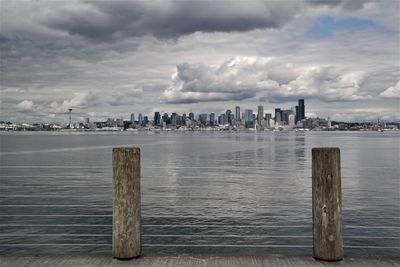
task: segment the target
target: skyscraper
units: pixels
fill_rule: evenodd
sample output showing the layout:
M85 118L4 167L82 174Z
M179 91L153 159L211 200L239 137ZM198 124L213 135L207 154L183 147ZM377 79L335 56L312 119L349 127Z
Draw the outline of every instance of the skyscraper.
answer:
M227 109L229 110L226 110L226 117L227 121L231 126L232 122L231 112L232 114L231 110Z
M163 122L165 122L165 124L169 124L170 123L170 119L169 118L168 113L164 113L163 117L162 118Z
M240 122L241 119L240 108L241 107L237 106L235 108L235 116L236 122Z
M210 126L214 126L215 122L215 114L214 113L210 113L210 117L209 115L210 121Z
M271 127L270 122L272 118L272 114L270 113L266 113L265 115L266 127L270 127L270 125Z
M69 127L70 129L72 125L71 122L71 117L72 109L70 108L68 109L69 113Z
M131 122L134 123L135 121L135 114L133 113L131 113Z
M186 113L183 113L182 118L182 125L186 125L186 120L187 118Z
M160 112L155 112L154 115L154 126L159 126L161 123L161 119Z
M138 116L138 124L141 126L143 123L143 118L141 113L139 113Z
M282 112L280 108L275 108L275 123L281 123L282 117Z
M288 124L290 127L294 127L295 125L295 115L293 114L289 114L288 119Z
M172 113L171 116L171 124L172 126L176 126L177 122L177 113Z
M207 116L208 116L205 112L204 114L200 114L198 118L199 118L199 121L204 127L207 123Z
M264 114L263 110L263 106L259 105L258 108L257 123L259 123L257 124L261 126L262 124Z
M286 110L281 110L281 121L288 125L289 123L289 115L293 114L292 110L290 109Z
M250 128L254 127L253 112L251 109L246 109L245 112L245 126L246 128Z
M194 114L195 113L191 112L189 114L189 119L192 121L194 121Z
M225 125L227 123L226 114L221 114L218 118L218 123L221 125Z
M299 99L298 102L298 109L299 113L298 120L302 120L305 119L305 110L304 99Z

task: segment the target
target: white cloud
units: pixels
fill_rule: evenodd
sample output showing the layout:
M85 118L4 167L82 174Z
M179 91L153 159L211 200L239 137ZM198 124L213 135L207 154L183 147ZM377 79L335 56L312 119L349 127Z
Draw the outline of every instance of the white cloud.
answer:
M381 97L388 98L400 98L400 79L395 85L388 88L382 92L380 94Z
M28 112L33 110L33 103L34 105L33 101L29 100L25 100L17 104L17 109L21 112Z
M278 58L270 57L235 57L215 67L199 64L184 63L177 66L177 71L172 77L171 85L164 91L162 99L171 103L189 103L211 101L241 100L256 97L267 99L271 102L282 102L299 98L316 98L326 102L335 101L354 101L371 97L362 93L359 88L364 76L362 72L345 70L331 65L319 65L315 66L303 65L295 65Z
M75 108L81 109L85 109L91 106L93 106L98 103L98 98L94 93L90 92L74 92L72 98L64 100L60 104L56 101L51 102L49 106L49 112L58 113L64 113L70 108L74 109Z

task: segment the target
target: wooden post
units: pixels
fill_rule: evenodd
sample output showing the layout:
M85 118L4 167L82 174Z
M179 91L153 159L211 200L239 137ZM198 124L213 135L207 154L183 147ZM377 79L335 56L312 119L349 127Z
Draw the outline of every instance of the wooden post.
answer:
M140 148L113 148L113 228L112 247L113 257L120 259L129 259L139 257L141 253L141 208L140 185Z
M312 148L312 188L313 234L313 256L316 258L329 261L343 260L342 214L341 181L340 151L339 148Z

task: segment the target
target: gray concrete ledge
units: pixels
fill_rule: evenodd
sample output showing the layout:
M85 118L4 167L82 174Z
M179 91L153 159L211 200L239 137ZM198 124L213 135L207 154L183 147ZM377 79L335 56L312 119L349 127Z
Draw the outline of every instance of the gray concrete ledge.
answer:
M382 257L346 257L343 261L335 262L325 262L316 260L311 257L285 256L261 256L241 255L195 254L173 255L144 255L137 259L122 261L112 258L112 256L107 254L87 254L83 255L79 254L57 255L31 255L16 254L12 255L0 255L0 267L24 266L35 267L53 266L51 267L61 266L76 267L74 266L102 267L129 266L152 267L160 266L177 267L182 266L195 267L199 266L206 267L211 266L226 267L224 266L235 267L253 266L284 267L288 266L293 267L336 266L358 266L362 267L375 266L387 266L400 267L400 257L396 258Z

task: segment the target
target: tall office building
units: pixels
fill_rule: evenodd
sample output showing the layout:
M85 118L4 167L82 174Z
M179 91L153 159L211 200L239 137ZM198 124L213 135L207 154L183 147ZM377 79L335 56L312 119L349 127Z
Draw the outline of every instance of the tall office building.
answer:
M171 124L172 126L176 126L177 124L177 113L172 113L171 116Z
M186 125L186 120L187 118L186 113L183 113L182 118L182 125Z
M143 118L141 113L139 113L138 116L138 124L141 126L143 123Z
M203 125L205 126L207 123L207 119L208 115L206 113L204 114L200 114L198 118L199 122Z
M123 127L124 126L123 119L124 118L117 118L116 121L116 125L119 127Z
M143 126L149 125L147 124L149 123L148 116L144 116L143 119Z
M232 121L231 112L232 114L231 110L227 109L225 114L226 114L227 123L231 125L232 123Z
M271 126L270 122L272 118L272 114L270 113L266 113L265 115L266 127L271 127Z
M178 115L177 114L176 124L177 126L182 125L182 116Z
M210 126L214 126L215 122L215 114L214 113L210 113L209 120L210 118L210 124L209 122Z
M288 125L289 123L289 115L293 114L293 111L290 109L286 110L281 110L281 121L285 123L284 124Z
M299 99L298 102L298 111L299 113L298 120L302 121L301 120L305 119L305 110L304 99Z
M189 115L189 119L192 121L194 121L194 113L190 112Z
M133 113L131 113L131 122L134 123L135 121L135 114Z
M280 108L276 108L275 111L275 123L281 123L282 117L282 112Z
M264 119L263 117L264 115L263 106L259 105L261 106L258 106L257 122L259 126L260 125L261 127L262 123L263 119Z
M161 123L161 116L159 112L155 112L154 115L154 126L159 126Z
M241 119L240 108L241 107L237 106L235 108L235 116L236 122L240 122Z
M218 123L221 125L225 125L227 122L226 114L221 114L218 118Z
M295 116L294 114L290 114L288 117L288 124L290 127L294 127L295 125Z
M162 121L166 123L164 124L169 124L170 123L170 119L169 118L168 113L164 113L164 115L162 117Z
M245 112L245 126L246 128L250 128L254 127L253 112L251 109L246 109Z

